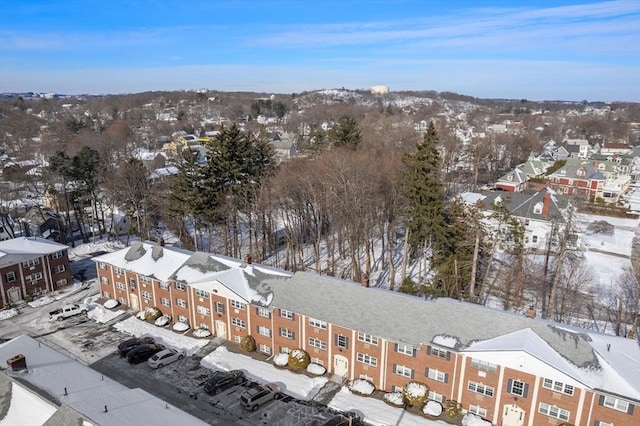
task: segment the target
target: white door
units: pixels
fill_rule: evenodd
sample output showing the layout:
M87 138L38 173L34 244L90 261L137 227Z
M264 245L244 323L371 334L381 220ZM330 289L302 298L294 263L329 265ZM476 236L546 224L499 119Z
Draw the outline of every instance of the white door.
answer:
M509 405L505 405L504 408L502 423L502 426L523 426L524 424L525 411L513 403Z
M130 294L130 307L134 310L138 310L139 308L138 298L136 295L132 294Z
M345 378L348 372L348 359L345 357L341 355L334 355L334 374Z
M9 300L9 303L13 303L17 302L21 299L20 288L18 287L12 287L7 291L7 295Z
M223 321L217 320L215 321L216 335L216 336L222 338L226 338L226 325Z

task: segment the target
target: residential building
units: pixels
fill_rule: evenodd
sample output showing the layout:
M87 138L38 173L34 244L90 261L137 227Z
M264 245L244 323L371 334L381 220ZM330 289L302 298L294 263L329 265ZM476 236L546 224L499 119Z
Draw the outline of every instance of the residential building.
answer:
M102 295L137 309L155 305L176 321L184 321L195 327L207 328L219 337L238 343L246 335L253 336L264 354L287 353L296 348L307 350L314 362L324 365L330 374L349 380L365 378L384 391L397 390L411 380L427 383L431 400L458 400L465 410L476 413L496 424L518 426L573 424L632 424L640 422L640 382L640 349L635 341L449 299L428 300L382 289L368 288L355 283L313 273L289 272L213 254L188 251L139 242L127 248L95 258Z
M568 160L564 166L547 176L547 180L551 188L561 194L578 196L589 199L602 198L606 181L606 176L589 161L579 161L575 162Z
M28 297L41 296L73 282L69 261L67 246L45 239L34 237L21 237L0 242L0 296L3 306L16 303Z
M508 172L497 180L495 184L495 189L503 190L509 192L521 192L524 190L528 177L523 171L518 168L514 168L514 169Z

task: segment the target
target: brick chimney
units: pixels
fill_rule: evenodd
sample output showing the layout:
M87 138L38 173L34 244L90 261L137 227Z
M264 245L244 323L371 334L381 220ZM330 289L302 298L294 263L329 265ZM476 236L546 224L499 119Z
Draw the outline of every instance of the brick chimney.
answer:
M551 197L548 191L546 191L543 200L542 212L542 216L543 218L547 218L549 214L549 212L551 201Z
M536 312L533 306L530 306L526 312L526 314L525 314L527 318L531 318L532 319L536 317Z
M27 365L25 356L23 354L19 354L14 356L6 361L9 368L13 371L17 371L27 369Z
M244 259L244 263L248 265L252 263L252 259L251 255L247 254L248 255L245 255Z

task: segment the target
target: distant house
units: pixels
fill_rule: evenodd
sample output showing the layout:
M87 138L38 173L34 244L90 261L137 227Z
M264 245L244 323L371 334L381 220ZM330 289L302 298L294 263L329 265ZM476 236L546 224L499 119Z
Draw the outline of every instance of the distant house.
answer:
M71 283L72 279L67 246L46 239L33 237L29 238L21 237L0 242L0 275L1 279L0 294L2 304L6 305L19 302L29 296L33 297L45 294Z
M283 161L291 158L297 155L297 147L296 145L288 134L281 135L275 132L270 142L270 143L274 150L275 154L279 161Z
M599 153L606 156L619 155L623 155L631 153L632 150L628 143L624 142L616 141L604 141L600 149Z
M521 170L519 168L515 168L499 178L495 184L495 188L504 190L508 192L522 192L528 179L526 174Z
M551 188L552 188L560 194L580 196L589 199L598 198L602 198L607 177L588 161L576 162L567 161L565 165L551 174L547 176L547 180Z
M564 144L567 149L572 155L573 158L588 158L589 154L590 146L589 141L585 139L565 139Z

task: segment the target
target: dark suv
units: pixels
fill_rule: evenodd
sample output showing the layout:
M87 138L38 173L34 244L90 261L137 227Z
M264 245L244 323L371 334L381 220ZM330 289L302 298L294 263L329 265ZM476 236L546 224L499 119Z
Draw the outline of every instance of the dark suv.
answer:
M131 364L137 364L148 360L152 356L156 353L166 348L163 345L152 343L148 344L142 344L133 349L127 353L127 361Z
M121 357L125 357L130 351L143 344L150 344L154 343L154 339L151 337L145 337L141 338L135 337L124 341L118 345L118 352Z
M216 395L220 393L224 390L233 386L238 385L246 381L246 379L243 372L239 370L233 370L228 372L220 371L215 371L209 379L205 382L204 387L205 392L209 394L214 394Z

